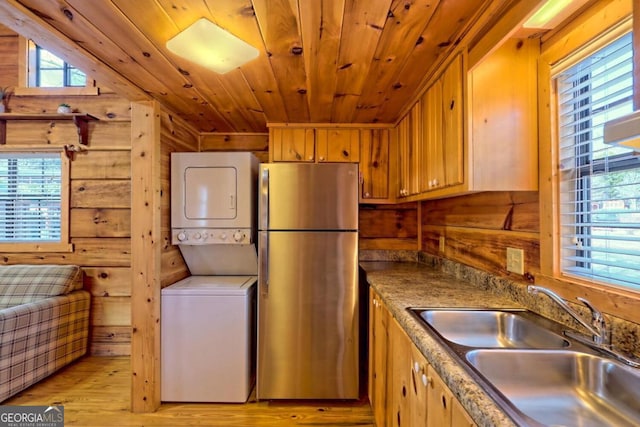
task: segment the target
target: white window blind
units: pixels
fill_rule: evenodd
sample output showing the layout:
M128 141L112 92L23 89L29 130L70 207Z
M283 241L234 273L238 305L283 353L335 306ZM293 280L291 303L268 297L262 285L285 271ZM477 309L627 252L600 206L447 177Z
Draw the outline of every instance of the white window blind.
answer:
M605 145L603 141L603 123L633 111L632 62L632 34L628 33L557 76L559 138L561 267L563 273L605 283L633 288L640 291L640 158L630 149Z
M46 153L42 154L20 153L0 153L0 242L8 243L31 242L57 242L61 240L61 174L62 168L60 154Z

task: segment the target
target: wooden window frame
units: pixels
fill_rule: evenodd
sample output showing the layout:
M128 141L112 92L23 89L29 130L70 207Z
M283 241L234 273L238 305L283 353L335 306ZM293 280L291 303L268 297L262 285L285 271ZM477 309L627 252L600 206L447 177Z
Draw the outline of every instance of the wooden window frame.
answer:
M70 159L65 155L64 151L60 151L61 167L61 175L60 238L60 242L40 242L0 243L0 252L14 253L37 252L73 252L73 246L70 242L70 226L69 222L70 208ZM21 152L13 148L9 150L3 150L3 152ZM37 150L29 150L29 152L36 153L41 153Z
M605 283L562 276L560 268L559 191L558 141L555 102L555 89L552 83L553 74L558 70L565 68L594 52L616 37L630 30L633 26L632 15L632 2L603 1L597 2L568 25L543 39L538 69L539 89L539 158L540 178L539 197L540 219L540 273L535 278L536 283L551 288L570 301L579 296L587 298L597 307L603 311L640 324L640 314L637 309L640 294L634 290L611 286Z
M19 51L18 66L19 70L18 79L18 85L14 90L14 94L20 96L71 96L94 95L99 95L99 90L94 79L87 75L86 86L82 87L39 87L29 86L29 67L33 66L31 59L35 57L35 46L25 37L19 36Z

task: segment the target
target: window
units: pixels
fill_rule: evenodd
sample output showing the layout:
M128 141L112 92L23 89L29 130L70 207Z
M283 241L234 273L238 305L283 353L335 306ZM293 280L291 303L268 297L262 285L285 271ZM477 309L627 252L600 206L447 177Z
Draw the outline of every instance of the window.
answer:
M23 37L19 37L19 48L22 58L18 61L19 75L18 85L14 91L14 95L25 96L54 96L58 97L62 95L98 95L99 91L95 81L87 76L79 69L63 60L54 53L36 45L33 41Z
M30 59L31 65L29 68L29 86L38 87L82 87L86 86L87 79L84 73L66 62L57 56L30 41L33 46L34 55Z
M640 157L630 149L604 145L603 140L603 126L605 122L629 113L633 110L633 88L632 33L627 33L556 76L559 169L560 249L561 270L562 274L640 290Z
M59 153L15 153L1 152L0 157L0 250L11 252L27 250L54 250L67 249L68 233L68 198L67 194L68 162L65 156Z

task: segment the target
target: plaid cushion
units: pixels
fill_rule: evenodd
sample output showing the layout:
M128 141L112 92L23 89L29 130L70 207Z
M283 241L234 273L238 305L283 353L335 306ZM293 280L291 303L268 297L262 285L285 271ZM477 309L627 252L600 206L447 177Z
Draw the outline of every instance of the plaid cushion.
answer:
M77 291L64 296L59 296L0 310L0 402L32 385L86 353L88 340L90 295L87 291Z
M79 266L73 265L2 265L0 269L0 308L6 308L43 299L48 297L67 294L75 289L82 289L82 272Z

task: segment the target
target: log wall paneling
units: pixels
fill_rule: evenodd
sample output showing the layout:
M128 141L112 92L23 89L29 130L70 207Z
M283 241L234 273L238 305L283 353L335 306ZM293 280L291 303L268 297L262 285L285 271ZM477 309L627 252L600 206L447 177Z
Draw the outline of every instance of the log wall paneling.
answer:
M161 150L160 154L161 216L161 236L162 242L160 263L161 267L160 277L161 287L170 285L181 279L189 276L189 271L177 246L171 244L171 230L170 213L171 207L170 162L171 152L187 152L198 151L200 143L198 134L180 118L175 117L167 111L161 111Z
M417 202L392 205L361 205L359 211L359 249L417 250L419 247L419 223Z
M108 93L95 96L66 96L49 94L45 96L13 96L9 105L13 112L24 113L53 112L59 103L68 102L78 111L90 113L101 120L89 123L89 139L88 150L77 154L70 164L70 237L73 248L72 253L4 253L0 261L4 264L30 263L37 264L76 264L81 266L85 273L84 287L92 294L89 352L94 355L130 355L130 300L131 288L130 265L131 261L130 202L128 195L130 191L130 151L131 143L130 102L116 95ZM19 121L7 123L7 148L30 149L61 147L68 143L77 144L77 128L69 122ZM0 68L7 64L7 55L0 55ZM5 82L4 77L0 75L0 82ZM18 71L15 67L15 80Z
M161 143L160 108L156 102L132 103L131 139L132 143L132 193L136 195L131 200L132 218L132 255L131 259L132 279L131 315L132 335L132 412L154 412L160 405L160 321L161 255Z
M493 274L506 276L514 274L506 271L506 247L523 249L525 254L525 272L534 276L540 272L539 257L539 229L538 192L489 192L452 198L422 202L422 250L433 255L440 256L487 271ZM439 252L439 240L441 236L445 238L445 253Z
M269 133L243 133L235 134L213 133L200 133L200 151L246 151L251 152L258 158L261 163L265 163L269 161Z

